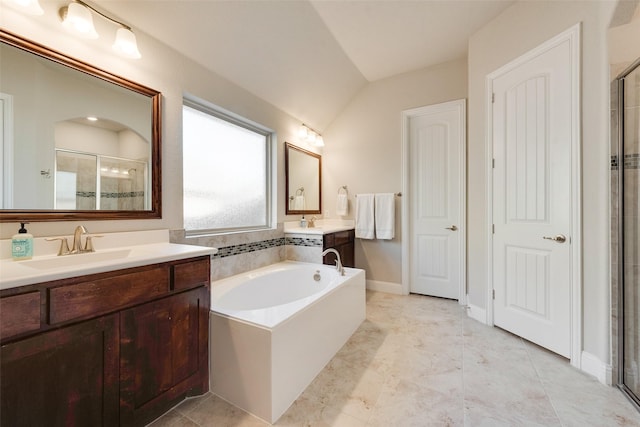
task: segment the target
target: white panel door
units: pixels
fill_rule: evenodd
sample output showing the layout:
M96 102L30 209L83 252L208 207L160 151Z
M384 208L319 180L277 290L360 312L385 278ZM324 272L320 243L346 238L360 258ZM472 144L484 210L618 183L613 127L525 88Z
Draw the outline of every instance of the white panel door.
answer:
M493 238L494 324L566 357L570 357L571 341L571 163L572 120L577 120L572 115L572 72L570 43L567 39L493 80L493 152L494 158L493 181L493 220L495 229Z
M13 96L4 93L0 93L0 208L7 209L13 208Z
M464 235L461 231L464 214L464 168L461 161L465 148L465 108L464 100L426 107L417 115L410 117L408 125L410 166L410 228L411 232L410 253L410 292L454 299L459 299L464 277Z

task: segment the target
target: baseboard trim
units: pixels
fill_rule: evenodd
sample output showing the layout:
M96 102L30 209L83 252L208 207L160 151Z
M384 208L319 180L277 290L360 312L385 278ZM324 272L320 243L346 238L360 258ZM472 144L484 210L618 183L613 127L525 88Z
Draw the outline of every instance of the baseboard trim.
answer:
M584 372L595 377L600 383L607 385L612 385L612 366L603 362L597 357L585 351L582 351L581 356L581 364L580 369Z
M368 290L384 292L399 295L403 295L402 286L400 283L387 282L374 280L366 280L366 287Z
M467 316L484 324L488 324L487 319L487 313L486 309L468 303L466 307L467 307ZM466 300L469 301L468 294Z

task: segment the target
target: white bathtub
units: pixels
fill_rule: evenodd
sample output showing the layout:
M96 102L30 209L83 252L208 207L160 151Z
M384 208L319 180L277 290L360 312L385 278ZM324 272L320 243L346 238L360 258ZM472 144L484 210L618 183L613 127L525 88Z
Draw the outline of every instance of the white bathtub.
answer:
M273 423L283 414L356 330L365 317L365 275L363 270L345 268L345 276L339 276L334 266L286 261L221 280L212 283L211 316L211 391L224 399L266 421ZM317 271L320 276L319 282L313 279Z

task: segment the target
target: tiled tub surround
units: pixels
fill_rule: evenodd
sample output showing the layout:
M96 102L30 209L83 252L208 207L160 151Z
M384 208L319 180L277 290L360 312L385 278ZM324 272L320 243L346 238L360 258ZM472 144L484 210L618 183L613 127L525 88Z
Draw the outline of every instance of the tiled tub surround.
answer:
M218 280L276 263L287 260L307 262L322 263L322 237L324 233L338 231L353 228L353 221L347 220L317 220L315 228L300 229L298 221L278 224L277 229L239 233L186 237L184 230L170 230L170 242L177 243L213 247L218 249L218 253L212 257L212 280ZM295 230L295 233L288 231Z
M288 261L252 271L212 283L211 327L211 389L213 393L268 422L274 423L300 395L365 319L365 279L363 270L347 268L345 276L340 276L333 267ZM315 281L315 273L319 280Z
M322 263L322 255L323 240L322 235L292 234L287 233L285 238L286 248L286 258L289 260L305 262Z
M216 235L185 237L185 230L171 230L171 242L213 247L218 248L218 252L212 259L211 266L212 270L211 275L212 281L218 280L286 260L283 225L279 223L277 229L240 233L233 233Z

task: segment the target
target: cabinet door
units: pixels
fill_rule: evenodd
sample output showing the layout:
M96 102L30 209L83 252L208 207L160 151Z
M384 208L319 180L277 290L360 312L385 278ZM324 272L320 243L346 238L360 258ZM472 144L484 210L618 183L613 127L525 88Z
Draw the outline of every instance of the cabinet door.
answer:
M325 234L323 238L323 250L330 248L334 248L339 252L342 265L346 267L355 267L354 250L355 233L353 229L340 232ZM323 264L331 265L335 265L336 257L334 253L329 253L323 257Z
M68 327L39 334L30 338L4 345L0 349L0 393L1 399L0 426L109 426L118 424L119 405L118 392L118 366L119 360L118 347L119 315L110 315Z
M353 241L341 245L339 250L344 267L355 267L355 263L354 254L355 250Z
M205 393L208 389L208 302L209 295L207 286L142 305L122 312L121 319L121 425L142 425L160 415L188 395Z

